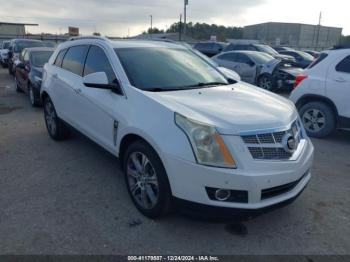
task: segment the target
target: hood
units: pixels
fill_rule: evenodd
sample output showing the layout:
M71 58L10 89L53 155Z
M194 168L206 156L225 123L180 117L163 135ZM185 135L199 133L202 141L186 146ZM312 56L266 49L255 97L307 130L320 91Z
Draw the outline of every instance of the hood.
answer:
M166 92L143 92L149 97L173 111L195 120L215 126L221 134L234 135L244 132L254 131L262 129L283 128L290 124L297 116L294 104L286 99L274 94L241 82L233 85L200 89Z

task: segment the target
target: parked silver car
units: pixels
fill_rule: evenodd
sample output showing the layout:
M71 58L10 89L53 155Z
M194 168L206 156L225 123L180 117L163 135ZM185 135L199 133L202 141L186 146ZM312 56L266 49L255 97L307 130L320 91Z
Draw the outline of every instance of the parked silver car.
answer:
M275 58L268 54L262 52L252 51L232 51L228 52L222 53L212 58L218 65L232 70L238 73L243 81L257 85L262 88L269 90L280 89L292 89L294 82L296 76L301 74L303 71L302 69L293 67L286 62Z

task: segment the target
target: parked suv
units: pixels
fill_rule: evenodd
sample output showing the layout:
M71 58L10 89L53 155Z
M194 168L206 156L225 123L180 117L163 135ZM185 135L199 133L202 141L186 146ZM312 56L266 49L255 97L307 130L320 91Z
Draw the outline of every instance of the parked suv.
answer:
M329 135L337 128L350 129L350 106L349 102L350 94L350 48L346 49L324 51L315 62L301 75L296 78L295 88L291 95L291 99L296 105L300 113L302 121L309 135L315 137L321 138Z
M45 47L44 42L38 40L22 39L14 39L10 41L8 57L8 66L9 74L14 75L15 71L15 67L18 61L20 55L23 50L23 49L33 47Z
M152 218L159 217L167 213L175 202L189 203L193 206L232 212L240 211L251 214L289 203L303 191L311 176L310 170L313 158L313 146L303 128L294 105L289 101L271 93L240 82L230 84L219 70L182 45L156 41L134 41L130 40L112 41L102 38L77 38L60 45L44 68L41 97L44 102L45 121L49 135L55 140L61 140L69 135L69 125L87 136L120 159L129 193L136 207L145 215ZM216 216L217 212L208 212L212 215Z

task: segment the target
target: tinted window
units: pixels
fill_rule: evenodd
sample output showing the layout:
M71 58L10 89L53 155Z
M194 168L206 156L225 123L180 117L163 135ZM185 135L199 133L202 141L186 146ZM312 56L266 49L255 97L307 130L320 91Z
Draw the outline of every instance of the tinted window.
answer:
M236 54L234 53L227 53L223 54L218 57L219 59L233 62L237 59L234 58L236 58Z
M84 76L87 75L98 72L105 72L108 78L110 84L117 80L114 72L104 51L99 47L95 46L91 46L88 53L85 65L84 72Z
M339 63L336 67L336 71L341 72L350 73L350 56L347 57Z
M56 58L56 59L54 64L59 67L63 66L62 65L62 62L65 55L67 51L67 49L63 49L65 50L60 51Z
M86 55L88 50L88 46L76 46L69 48L65 56L64 57L62 64L62 68L71 72L78 75L82 76Z
M321 55L307 68L312 68L321 62L326 58L328 57L328 54L324 53L319 54Z
M39 41L16 41L14 45L14 52L17 53L21 53L23 49L33 47L43 47L44 45L44 43Z
M243 63L247 64L251 62L251 60L247 55L243 54L241 54L237 53L236 58L236 62L239 63Z
M267 53L273 56L276 55L278 55L278 52L271 47L267 45L255 44L257 45L254 45L258 50L259 51Z
M31 56L31 60L34 66L37 67L42 67L47 63L51 56L53 52L51 51L34 51L36 52L32 52Z
M168 48L162 48L124 48L116 50L120 60L126 72L131 83L136 87L143 90L158 91L192 89L200 85L211 83L218 83L227 84L226 79L213 67L191 51L186 49Z
M270 55L266 53L258 52L253 52L249 54L249 55L257 64L262 65L271 61L276 59Z

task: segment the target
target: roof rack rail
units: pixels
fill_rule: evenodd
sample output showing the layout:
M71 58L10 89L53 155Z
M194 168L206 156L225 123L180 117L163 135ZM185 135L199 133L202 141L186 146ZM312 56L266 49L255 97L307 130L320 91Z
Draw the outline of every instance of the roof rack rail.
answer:
M70 41L80 40L89 39L94 39L105 40L103 41L109 40L105 37L99 36L78 36L74 37L71 37L67 40Z

